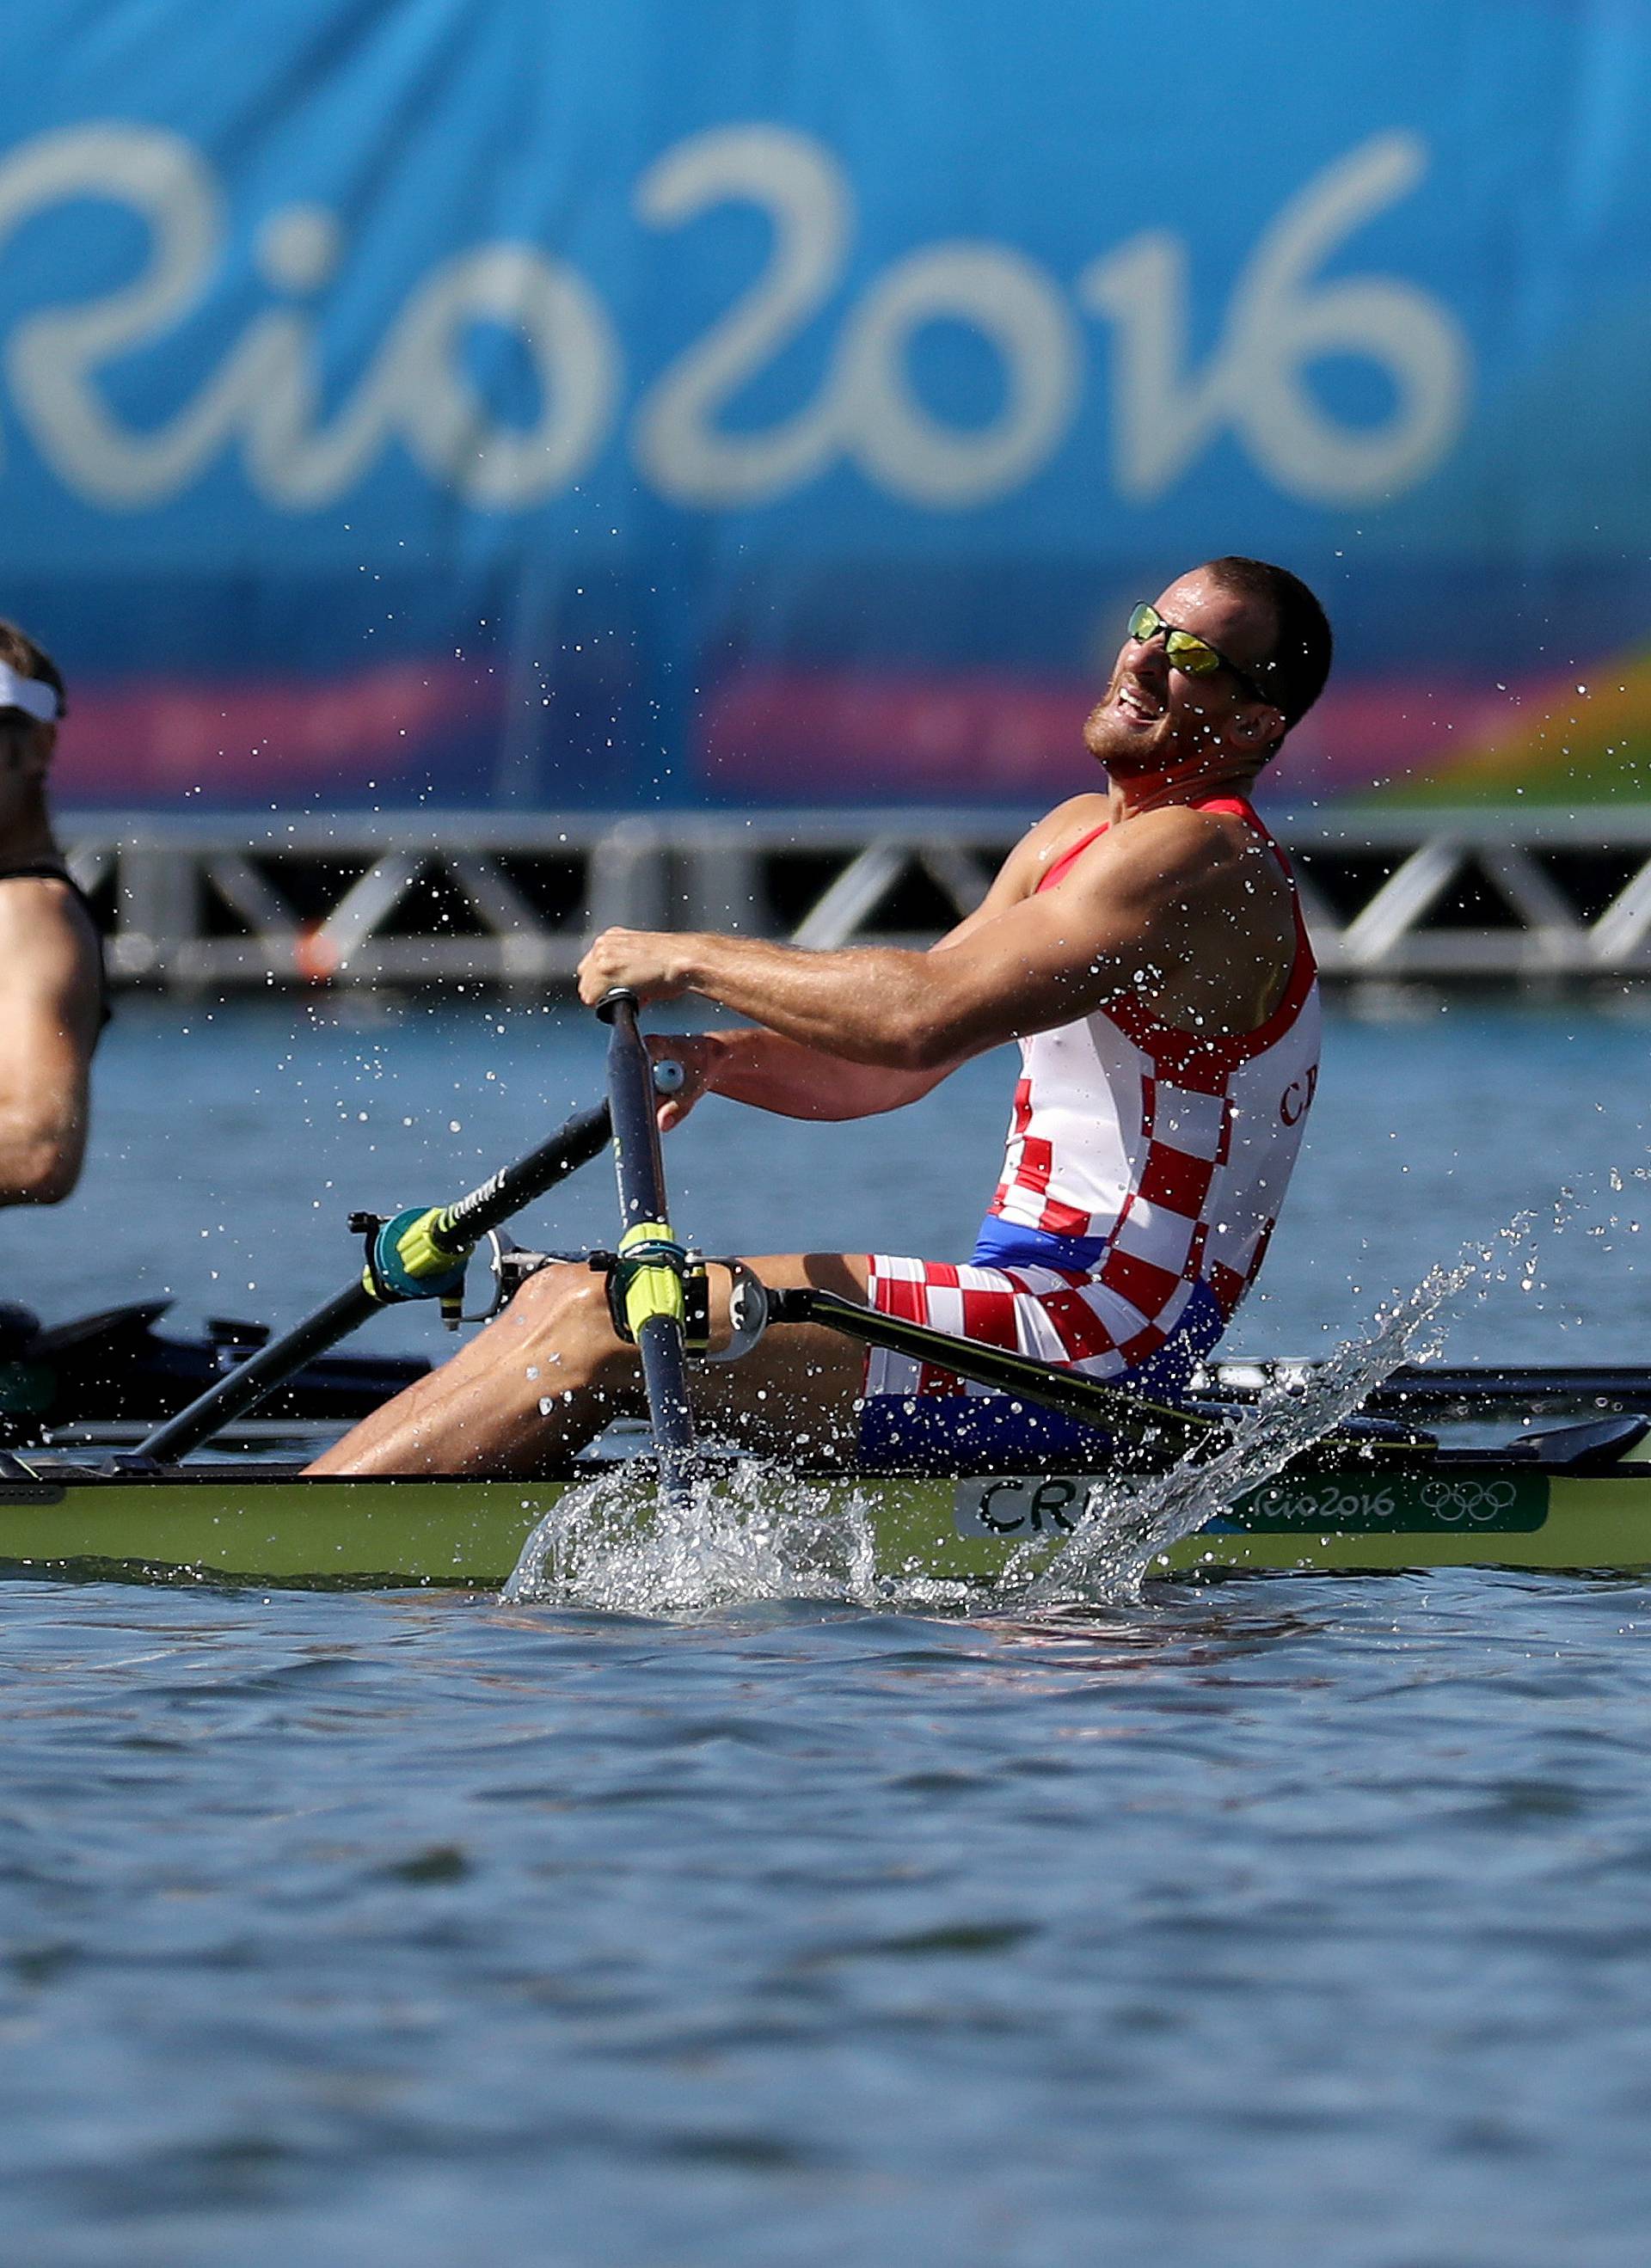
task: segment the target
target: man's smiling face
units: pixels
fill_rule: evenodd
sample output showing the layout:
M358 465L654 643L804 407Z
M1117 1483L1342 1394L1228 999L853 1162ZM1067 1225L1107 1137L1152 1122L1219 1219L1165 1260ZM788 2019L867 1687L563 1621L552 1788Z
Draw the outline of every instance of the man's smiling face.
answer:
M1146 640L1125 639L1105 694L1086 719L1083 739L1091 754L1114 775L1124 778L1166 773L1218 757L1259 756L1283 728L1277 712L1257 700L1228 667L1200 679L1170 666L1161 633ZM1245 672L1264 671L1274 635L1270 608L1227 588L1201 568L1176 579L1154 602L1155 611L1170 625L1196 633Z

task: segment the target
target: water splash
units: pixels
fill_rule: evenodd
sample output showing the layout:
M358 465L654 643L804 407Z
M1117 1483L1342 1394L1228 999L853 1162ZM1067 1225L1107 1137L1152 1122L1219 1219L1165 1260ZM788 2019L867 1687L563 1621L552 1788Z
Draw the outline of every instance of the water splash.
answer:
M567 1490L529 1538L503 1594L505 1603L546 1602L648 1615L690 1613L765 1598L819 1598L856 1603L881 1603L871 1502L852 1483L809 1482L778 1465L737 1455L709 1464L684 1498L660 1492L652 1461L639 1457L614 1465Z
M1475 1279L1477 1263L1464 1256L1453 1263L1434 1268L1407 1297L1379 1308L1369 1329L1301 1378L1271 1387L1233 1425L1227 1445L1217 1454L1139 1482L1099 1483L1090 1494L1084 1519L1051 1562L1039 1570L1011 1568L1010 1581L1022 1575L1028 1604L1050 1603L1076 1596L1112 1601L1135 1599L1157 1557L1266 1482L1359 1410L1371 1392L1403 1365L1434 1357L1442 1338L1441 1313Z
M1271 1387L1234 1425L1228 1444L1216 1455L1139 1483L1100 1483L1090 1493L1084 1520L1052 1560L1037 1566L1030 1551L1011 1567L1007 1580L1034 1606L1070 1599L1134 1600L1159 1557L1269 1480L1345 1421L1401 1366L1435 1359L1442 1348L1444 1312L1470 1292L1480 1305L1509 1281L1527 1294L1539 1288L1542 1245L1573 1222L1596 1194L1562 1187L1548 1209L1517 1213L1485 1243L1469 1242L1451 1262L1435 1266L1409 1294L1378 1307L1370 1327L1313 1368ZM1611 1168L1607 1186L1620 1194L1629 1181L1651 1183L1651 1167ZM1623 1225L1613 1214L1607 1229Z
M545 1602L645 1615L689 1614L762 1599L815 1599L918 1612L1049 1611L1073 1603L1135 1602L1159 1556L1266 1482L1344 1421L1400 1366L1434 1359L1442 1349L1444 1313L1468 1295L1481 1304L1509 1283L1526 1293L1539 1290L1542 1247L1593 1200L1567 1187L1541 1212L1527 1211L1432 1270L1410 1292L1378 1307L1369 1326L1325 1359L1272 1387L1235 1421L1220 1454L1149 1478L1097 1484L1077 1530L1053 1556L1034 1545L1014 1557L991 1588L877 1569L876 1484L805 1479L785 1467L741 1455L717 1460L682 1504L662 1499L648 1459L626 1460L567 1490L529 1539L503 1597L509 1603ZM1610 1191L1651 1182L1651 1168L1610 1169ZM1606 1231L1640 1226L1612 1214Z

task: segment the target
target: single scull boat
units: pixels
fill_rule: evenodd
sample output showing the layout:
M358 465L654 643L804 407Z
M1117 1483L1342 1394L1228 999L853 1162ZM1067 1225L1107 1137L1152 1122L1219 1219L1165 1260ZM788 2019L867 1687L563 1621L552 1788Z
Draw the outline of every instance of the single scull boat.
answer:
M147 1472L78 1464L59 1455L11 1455L0 1471L0 1563L16 1573L325 1586L496 1587L510 1577L527 1537L571 1487L595 1483L612 1465L580 1464L559 1477L531 1482L428 1477L367 1480L304 1477L293 1465L205 1463ZM1633 1570L1651 1565L1651 1420L1628 1414L1528 1433L1500 1449L1439 1450L1408 1465L1367 1466L1358 1459L1285 1473L1208 1523L1153 1565L1154 1575L1249 1569L1353 1572L1446 1566ZM1048 1473L796 1478L813 1515L866 1522L880 1575L993 1583L1027 1550L1046 1561L1070 1538L1094 1488L1129 1489L1125 1472L1103 1476ZM731 1492L729 1518L743 1516Z
M0 1450L0 1565L40 1574L113 1574L268 1584L494 1587L509 1578L530 1535L573 1488L600 1487L605 1466L585 1462L534 1481L316 1476L291 1465L179 1462L328 1362L330 1348L371 1314L402 1300L435 1297L456 1316L468 1260L491 1236L499 1298L539 1256L503 1253L502 1222L614 1142L623 1227L616 1253L594 1256L609 1270L615 1319L641 1351L659 1489L622 1491L624 1518L668 1516L746 1518L752 1492L695 1441L685 1359L704 1344L705 1264L670 1229L647 1057L630 994L610 993L600 1010L610 1025L609 1099L453 1204L351 1220L365 1240L364 1265L329 1300L166 1416L129 1455L87 1466L60 1454ZM1444 1394L1414 1372L1385 1410L1338 1425L1160 1556L1149 1574L1263 1568L1356 1571L1452 1565L1621 1569L1651 1568L1651 1417L1621 1407L1564 1425L1539 1424L1492 1447L1448 1447L1418 1424L1434 1407L1476 1414L1470 1373L1451 1373ZM1104 1444L1104 1470L770 1476L763 1485L804 1498L808 1520L853 1522L882 1576L987 1582L1053 1557L1094 1510L1176 1467L1196 1475L1230 1444L1239 1405L1290 1381L1228 1365L1211 1375L1220 1401L1163 1406L1081 1374L873 1311L821 1290L771 1291L736 1268L736 1338L793 1323L823 1325L1080 1420ZM334 1366L318 1381L328 1391L343 1384Z

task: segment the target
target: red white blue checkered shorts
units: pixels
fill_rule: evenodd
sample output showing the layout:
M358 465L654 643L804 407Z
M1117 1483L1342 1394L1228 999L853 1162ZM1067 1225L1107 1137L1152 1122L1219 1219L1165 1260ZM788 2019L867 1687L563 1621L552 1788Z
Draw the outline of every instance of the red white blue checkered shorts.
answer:
M996 1267L873 1255L869 1258L869 1301L879 1311L1168 1400L1180 1396L1193 1369L1220 1338L1227 1319L1206 1285L1193 1285L1168 1328L1160 1328L1093 1272L1030 1263ZM958 1378L937 1365L873 1348L867 1358L860 1432L861 1459L869 1469L1009 1454L1104 1454L1107 1438L1096 1430Z

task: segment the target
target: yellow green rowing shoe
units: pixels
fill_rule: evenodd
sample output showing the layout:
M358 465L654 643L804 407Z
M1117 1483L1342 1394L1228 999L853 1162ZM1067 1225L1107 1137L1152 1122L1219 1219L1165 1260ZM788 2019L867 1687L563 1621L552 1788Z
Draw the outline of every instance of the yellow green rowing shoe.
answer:
M530 1483L431 1477L372 1480L305 1477L291 1465L206 1463L151 1472L74 1464L55 1455L9 1459L0 1486L0 1562L13 1574L242 1581L281 1587L498 1587L510 1577L527 1538L567 1491L605 1469L584 1466L569 1477ZM1503 1452L1442 1449L1411 1468L1363 1468L1357 1460L1281 1476L1221 1514L1154 1564L1157 1575L1242 1569L1351 1572L1449 1566L1629 1570L1651 1567L1651 1425L1641 1416L1620 1415L1529 1435ZM879 1574L992 1584L1024 1553L1053 1557L1081 1517L1095 1479L1069 1473L806 1480L812 1504L859 1513L871 1528Z

